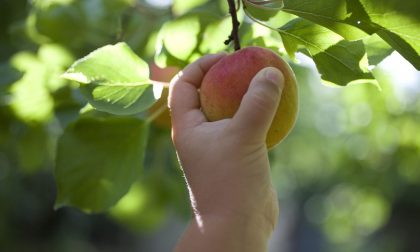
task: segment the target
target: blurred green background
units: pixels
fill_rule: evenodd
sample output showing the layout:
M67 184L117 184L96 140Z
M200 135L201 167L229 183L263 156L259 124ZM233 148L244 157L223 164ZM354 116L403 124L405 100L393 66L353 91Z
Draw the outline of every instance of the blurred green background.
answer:
M89 215L72 208L53 209L56 191L53 173L56 142L66 125L78 117L79 110L87 104L75 85L59 77L74 61L100 46L125 40L135 52L150 63L163 60L155 57L155 47L159 30L164 22L206 2L205 0L177 1L160 1L110 0L1 0L0 7L0 251L170 251L183 231L190 214L186 191L171 142L169 129L156 124L151 128L143 176L132 187L129 193L108 213ZM398 54L394 53L373 70L380 86L369 84L352 85L344 88L331 87L323 85L312 61L301 53L292 65L299 81L300 113L296 128L283 143L270 152L273 180L278 192L281 209L279 224L270 243L271 252L362 251L395 252L420 251L420 74ZM214 10L224 14L227 4L220 0L213 9L205 9L211 14ZM222 41L215 41L210 50L223 50L224 33L219 36ZM264 30L254 33L254 39L269 34Z

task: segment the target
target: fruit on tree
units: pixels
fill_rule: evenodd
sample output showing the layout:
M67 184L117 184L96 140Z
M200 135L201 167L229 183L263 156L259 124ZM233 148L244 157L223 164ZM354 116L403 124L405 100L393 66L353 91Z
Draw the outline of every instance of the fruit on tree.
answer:
M170 82L173 77L178 73L180 69L176 67L171 67L161 68L154 64L150 64L150 78L153 80L163 82ZM171 120L170 113L167 107L153 122L155 126L164 129L171 129ZM156 102L148 111L150 115L154 113L159 110L162 106L166 106L169 93L169 88L165 87L160 98Z
M285 79L285 83L281 100L279 104L274 118L266 138L266 144L269 149L273 147L286 137L293 127L297 118L298 106L297 84L295 76L288 63L281 58L274 52L268 49L259 47L247 47L225 57L211 67L204 77L200 91L200 97L202 110L209 121L215 121L233 117L240 105L242 98L247 91L251 81L256 74L262 69L266 67L275 67L283 73Z

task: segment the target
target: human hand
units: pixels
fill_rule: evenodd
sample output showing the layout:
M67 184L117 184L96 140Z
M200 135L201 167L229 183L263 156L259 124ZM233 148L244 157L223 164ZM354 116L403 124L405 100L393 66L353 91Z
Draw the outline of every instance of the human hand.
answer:
M172 118L172 137L187 183L194 213L194 217L192 230L209 234L216 242L222 230L235 232L242 238L238 241L234 241L231 248L226 248L226 241L222 244L224 250L213 248L208 251L256 251L244 243L243 239L252 236L253 242L256 247L266 246L267 239L271 234L277 222L278 212L278 204L276 194L272 187L270 173L270 169L265 138L279 103L284 82L283 74L275 68L267 68L262 70L254 77L247 92L242 101L239 109L233 118L209 123L200 109L199 90L203 78L209 68L225 56L224 54L206 56L188 66L176 77L171 82L169 101ZM182 251L204 251L204 247L197 247L190 250L181 242ZM211 234L214 229L218 234ZM253 241L256 236L260 236L257 240ZM248 250L239 247L244 245ZM199 234L190 233L194 236Z

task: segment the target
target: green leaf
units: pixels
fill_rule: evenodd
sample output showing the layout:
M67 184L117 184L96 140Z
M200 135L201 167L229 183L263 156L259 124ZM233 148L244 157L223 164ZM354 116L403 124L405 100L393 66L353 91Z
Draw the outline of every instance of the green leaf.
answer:
M140 180L136 181L132 186L129 191L114 207L110 209L110 215L122 224L134 231L142 231L155 229L165 220L168 213L168 207L171 197L170 193L172 188L168 188L168 176L166 172L155 172L151 174L145 173Z
M31 36L36 40L43 43L52 41L65 44L68 44L72 46L80 46L84 41L86 34L87 36L86 18L80 6L72 1L60 0L58 1L35 1L35 6L31 9L31 13L28 17L27 23ZM42 39L37 39L38 36Z
M355 27L345 22L352 14L349 9L352 1L342 0L321 0L308 2L307 0L284 0L284 5L283 11L293 14L306 19L323 26L339 34L346 39L351 40L355 40L363 38L367 36L367 34L357 27Z
M39 48L38 53L38 57L44 64L53 69L57 69L61 70L62 68L70 66L74 59L70 52L65 48L58 44L44 44Z
M343 40L324 51L313 56L313 59L323 80L342 86L348 85L353 82L362 83L364 82L375 83L373 75L369 72L364 45L362 41L356 41L352 42Z
M284 7L284 3L283 0L273 0L269 1L263 0L244 0L245 4L249 6L253 6L259 9L264 10L262 9L269 10L275 10L277 11Z
M326 28L300 18L296 18L282 27L278 29L282 37L285 47L289 54L294 54L297 50L303 46L307 49L315 62L323 80L342 86L346 85L354 81L362 79L373 80L373 75L369 72L367 62L365 59L366 52L362 41L345 41L342 37Z
M185 61L190 57L196 47L198 43L198 36L201 30L200 23L200 18L198 14L196 15L187 15L177 19L168 22L164 24L160 32L158 40L160 40L163 46L167 49L170 54L179 59Z
M188 63L187 61L183 61L177 58L170 54L170 52L163 46L159 46L154 57L154 60L157 65L161 68L164 68L170 66L176 66L180 68L182 68L189 64Z
M18 80L22 77L22 74L14 68L8 63L0 63L0 92L4 93L3 92L3 90L9 85L14 82Z
M356 1L340 0L321 0L309 3L305 0L285 0L285 6L282 10L301 17L326 27L349 40L355 40L367 37L365 33L372 34L376 33L418 69L420 69L420 19L418 15L420 12L420 4L414 0L410 0L402 2L397 0L360 0Z
M74 59L70 52L63 47L57 44L44 44L39 48L38 53L38 58L47 69L48 67L48 71L51 76L48 81L47 86L50 92L54 92L65 86L70 82L60 77L60 76L71 64L74 60Z
M121 24L121 18L129 7L134 8L136 0L88 0L84 1L64 0L41 0L39 1L32 1L31 10L26 23L27 32L31 39L39 43L52 42L59 43L80 52L84 51L86 47L96 46L106 44L120 32Z
M205 54L213 53L217 53L226 49L226 45L222 42L227 39L231 32L232 26L231 17L226 17L226 18L214 21L207 26L204 31L202 41L200 45L200 51Z
M72 3L74 1L72 0L40 0L36 1L33 1L34 6L38 8L47 8L53 5L67 5Z
M360 0L369 18L368 20L365 19L360 22L371 22L372 26L377 26L376 33L410 62L420 71L420 19L419 15L420 11L420 3L415 0L408 0L403 2L395 0Z
M266 21L275 16L284 6L283 0L268 1L260 0L245 0L243 2L245 6L247 12L253 16L253 17L258 19L261 20Z
M135 6L136 2L136 0L102 0L103 3L107 10L108 11L113 12L125 10L127 7L131 7Z
M142 169L146 144L148 125L142 121L134 118L118 117L111 116L104 118L83 117L69 126L59 140L55 172L58 194L55 207L70 206L77 207L87 212L100 212L108 209L127 193L132 183L138 179Z
M172 8L173 12L177 15L182 15L195 8L209 1L210 0L192 0L188 1L182 0L173 0L173 4Z
M105 46L94 51L85 57L75 62L63 75L63 77L81 83L81 90L84 95L92 106L101 111L119 115L132 115L143 111L149 108L156 100L153 94L153 86L149 78L149 69L147 63L141 59L124 43L117 43L119 44Z
M167 22L163 25L159 32L156 45L156 54L155 59L160 67L164 67L170 65L186 66L191 61L191 57L195 52L199 45L205 27L210 23L219 20L216 16L210 15L208 13L200 12L193 12Z
M48 133L47 129L43 126L39 126L31 127L23 126L17 130L16 140L16 149L18 157L19 162L19 166L23 172L29 174L33 173L45 167L46 162L51 156L51 143L52 145L51 137Z
M280 34L276 30L270 29L261 25L257 23L247 24L246 23L241 26L241 33L240 35L242 44L248 46L256 46L268 48L272 49L274 51L280 51L284 52L285 50Z
M192 12L188 13L183 16L167 22L163 25L159 32L156 44L156 48L155 61L159 67L176 66L183 67L205 54L218 52L226 48L224 42L230 34L231 21L218 15L201 10L195 10Z
M371 66L377 65L381 62L393 52L393 49L383 40L377 35L373 35L363 40L365 45L366 50L368 57L369 65L373 65Z
M54 109L54 101L47 87L49 81L50 75L49 69L44 66L33 54L26 52L22 52L15 55L11 60L11 64L17 69L25 73L22 78L12 84L10 88L11 97L10 106L17 117L21 120L28 123L42 123L47 121L52 118Z
M300 18L297 18L292 20L280 28L278 30L283 40L284 45L288 53L292 58L294 55L298 50L298 49L303 47L308 49L311 53L313 55L323 51L333 45L342 40L344 38L326 28Z

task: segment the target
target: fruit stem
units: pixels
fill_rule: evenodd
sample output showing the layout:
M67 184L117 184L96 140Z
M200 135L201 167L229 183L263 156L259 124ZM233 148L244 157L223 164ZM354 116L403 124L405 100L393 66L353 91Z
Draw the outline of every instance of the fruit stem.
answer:
M239 28L240 24L237 17L235 0L227 0L229 5L229 11L232 18L232 31L229 37L225 42L226 45L230 43L232 40L234 43L234 47L235 51L239 50L241 49L239 35Z

